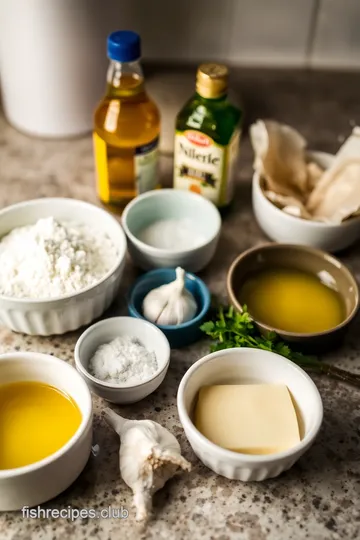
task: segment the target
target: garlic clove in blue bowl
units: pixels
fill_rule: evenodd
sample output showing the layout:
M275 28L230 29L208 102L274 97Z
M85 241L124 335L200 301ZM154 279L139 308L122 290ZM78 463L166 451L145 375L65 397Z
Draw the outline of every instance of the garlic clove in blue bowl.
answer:
M202 280L195 275L189 272L184 272L184 281L186 294L187 298L192 297L196 305L196 311L194 312L194 305L192 305L193 316L188 320L175 325L169 324L161 324L155 322L156 326L165 334L169 341L172 348L180 348L191 344L200 339L203 334L199 328L206 319L211 303L211 295L209 289ZM157 289L162 286L172 284L176 279L176 269L172 268L162 268L154 270L142 275L135 283L130 292L128 302L128 310L130 315L134 317L149 320L145 315L149 316L149 313L143 309L144 300L150 292Z
M197 312L197 304L195 299L191 292L185 288L185 270L179 267L175 269L176 275L175 280L149 291L143 300L142 311L145 318L154 324L172 326L178 325L189 321L194 318Z

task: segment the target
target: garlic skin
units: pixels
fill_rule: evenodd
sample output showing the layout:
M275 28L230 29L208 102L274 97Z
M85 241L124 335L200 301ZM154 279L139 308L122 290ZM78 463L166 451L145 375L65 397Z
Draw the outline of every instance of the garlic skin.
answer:
M197 309L197 305L193 296L185 287L185 271L179 267L176 270L176 279L172 282L159 287L150 291L144 299L142 308L144 317L153 323L160 325L173 325L175 326L190 320L196 315Z
M109 408L105 408L103 412L106 420L120 436L120 447L119 451L120 471L121 476L125 482L133 490L133 502L136 509L136 521L143 521L150 517L152 506L152 497L155 492L162 488L169 479L182 470L191 471L191 465L181 454L180 446L176 438L166 429L159 424L149 420L128 420L118 415Z

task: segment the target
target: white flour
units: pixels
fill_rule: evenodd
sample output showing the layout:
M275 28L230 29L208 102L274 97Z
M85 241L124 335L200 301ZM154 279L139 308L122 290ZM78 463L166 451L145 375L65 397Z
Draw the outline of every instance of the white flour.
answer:
M170 250L175 250L190 249L198 247L204 242L204 238L196 229L196 224L191 220L186 218L184 219L170 219L158 220L141 230L137 236L139 240L153 247Z
M111 268L115 263L117 256L117 251L110 239L103 234L88 226L73 222L59 223L51 217L38 220L34 225L16 228L0 240L0 294L21 298L53 298L77 292L98 282Z
M135 384L150 378L158 369L156 357L154 353L149 351L142 345L138 339L128 336L118 337L109 343L100 346L90 360L89 365L89 372L98 379L107 382L115 384L125 384L123 383Z

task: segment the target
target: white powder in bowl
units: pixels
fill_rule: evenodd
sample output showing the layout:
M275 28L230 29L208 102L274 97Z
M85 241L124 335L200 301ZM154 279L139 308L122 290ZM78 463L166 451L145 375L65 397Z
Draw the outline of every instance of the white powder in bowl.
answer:
M198 232L196 225L191 219L186 218L184 219L170 219L158 220L152 223L143 229L137 234L137 238L141 241L155 248L164 249L173 251L193 249L198 247L205 242L204 236Z
M0 240L0 294L20 298L41 298L48 299L76 293L89 286L96 284L114 266L118 255L117 250L110 239L104 234L86 225L71 222L59 223L52 217L40 219L33 225L16 228Z
M110 342L99 347L92 358L90 359L88 368L91 375L102 381L115 384L136 384L150 378L157 371L158 367L156 357L154 353L147 350L136 337L125 336L115 338Z

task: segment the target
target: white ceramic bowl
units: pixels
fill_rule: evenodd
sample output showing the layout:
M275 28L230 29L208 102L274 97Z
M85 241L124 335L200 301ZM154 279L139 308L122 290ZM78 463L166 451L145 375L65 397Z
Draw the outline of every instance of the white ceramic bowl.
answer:
M69 364L64 361L49 355L34 352L18 353L14 352L0 355L0 378L1 384L5 384L20 381L37 381L49 384L65 392L75 400L82 414L82 420L78 429L71 439L57 452L42 460L32 464L14 469L0 470L0 511L20 509L24 506L34 506L48 501L62 492L72 484L82 471L88 460L91 451L92 435L92 406L91 395L88 388L76 370Z
M261 180L258 173L255 172L253 177L252 192L253 209L258 223L266 235L277 242L307 245L312 246L330 252L336 252L345 249L355 242L360 239L360 217L356 217L345 222L339 225L334 225L302 219L288 214L278 208L266 198L261 187ZM326 153L318 152L310 153L315 161L325 169L329 167L335 156Z
M144 320L131 317L113 317L99 322L93 325L82 334L76 344L74 355L76 367L88 385L92 392L110 402L119 404L132 403L139 401L155 391L165 378L170 362L170 346L165 334L154 325ZM137 338L147 350L155 353L158 365L158 369L152 377L136 385L128 384L112 384L97 379L88 372L88 365L91 358L99 346L109 342L120 336L129 336Z
M200 195L191 192L172 189L164 189L147 192L137 197L127 205L123 213L122 222L128 241L129 251L135 264L146 271L153 268L167 267L172 268L179 266L190 272L197 272L203 269L211 260L215 253L219 238L221 227L221 216L215 205ZM204 239L203 243L197 247L186 249L177 249L175 245L173 250L162 249L153 247L139 240L137 236L140 231L155 221L165 219L190 219L194 225L194 233L200 233Z
M315 385L308 375L299 367L285 358L274 353L257 349L237 348L215 352L204 357L191 366L184 376L179 386L177 400L179 417L188 439L195 453L202 462L216 473L231 479L246 481L259 481L277 476L291 467L312 444L321 426L323 415L323 408L321 398ZM297 405L300 427L302 438L299 444L284 452L268 455L247 455L227 450L216 445L203 436L196 428L192 421L191 417L198 392L202 386L216 384L242 384L262 383L277 383L287 385Z
M32 299L8 297L0 295L0 323L14 331L32 335L46 335L63 334L88 324L103 313L111 304L117 293L125 264L126 250L126 238L120 224L107 212L91 204L78 200L62 198L48 198L34 200L17 204L0 211L0 238L15 228L36 223L38 219L52 216L59 221L76 221L96 228L109 236L118 252L116 263L104 277L95 285L88 287L77 293L51 299Z

